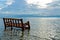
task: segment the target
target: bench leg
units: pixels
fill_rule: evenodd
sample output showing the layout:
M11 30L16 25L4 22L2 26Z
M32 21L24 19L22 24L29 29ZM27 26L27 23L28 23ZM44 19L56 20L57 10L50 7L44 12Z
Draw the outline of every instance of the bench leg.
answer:
M28 28L30 31L30 24L28 20Z
M24 28L22 26L22 31L24 31Z
M6 25L4 30L5 32L6 30Z
M11 26L11 32L13 28Z

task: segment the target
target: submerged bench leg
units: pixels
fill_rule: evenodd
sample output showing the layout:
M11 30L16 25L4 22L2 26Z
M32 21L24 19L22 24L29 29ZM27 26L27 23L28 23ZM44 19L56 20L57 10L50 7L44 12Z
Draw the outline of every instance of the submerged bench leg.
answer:
M6 30L6 25L4 30L5 32Z
M24 31L24 28L22 26L22 31Z
M28 28L30 31L30 24L28 20L27 24L28 22Z
M11 26L11 32L13 28Z

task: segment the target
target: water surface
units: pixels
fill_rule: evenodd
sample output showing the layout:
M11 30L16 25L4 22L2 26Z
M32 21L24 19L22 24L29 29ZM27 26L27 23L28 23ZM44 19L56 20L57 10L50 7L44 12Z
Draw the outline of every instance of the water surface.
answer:
M22 31L17 29L18 28L14 28L12 32L9 30L11 28L7 28L8 30L9 31L4 31L4 26L3 19L0 19L0 39L3 40L60 40L60 18L23 18L24 23L25 22L29 20L30 22L30 24L31 28L29 33L26 29L22 34Z

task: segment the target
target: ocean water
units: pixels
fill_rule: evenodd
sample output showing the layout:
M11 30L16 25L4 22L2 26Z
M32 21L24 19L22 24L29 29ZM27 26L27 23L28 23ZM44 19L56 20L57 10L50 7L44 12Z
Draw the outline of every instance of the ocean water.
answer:
M60 40L60 18L41 18L33 17L29 17L27 18L23 18L23 20L24 22L29 21L30 21L30 28L31 26L29 33L28 30L25 30L22 34L22 31L17 29L18 28L14 28L11 32L9 27L8 29L7 27L7 31L4 31L4 25L2 17L0 20L0 40Z

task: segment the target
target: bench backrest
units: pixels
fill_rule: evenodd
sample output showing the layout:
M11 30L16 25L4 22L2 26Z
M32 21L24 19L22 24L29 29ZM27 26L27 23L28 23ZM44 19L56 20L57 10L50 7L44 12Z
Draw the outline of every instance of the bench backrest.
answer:
M23 20L21 19L9 18L3 18L4 24L6 27L10 27L15 26L16 27L20 25L16 25L19 24L21 25L22 28L23 26Z

